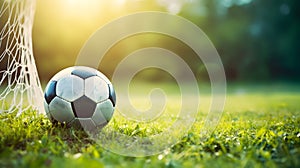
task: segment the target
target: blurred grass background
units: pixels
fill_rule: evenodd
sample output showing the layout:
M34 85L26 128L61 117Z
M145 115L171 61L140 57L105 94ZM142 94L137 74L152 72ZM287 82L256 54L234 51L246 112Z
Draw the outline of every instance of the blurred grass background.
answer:
M57 72L63 68L74 65L77 56L81 48L92 33L108 22L125 15L147 10L168 12L185 18L191 21L204 31L212 41L220 55L224 65L228 81L248 82L253 81L269 82L278 81L299 81L300 73L298 40L300 36L300 24L299 20L300 12L298 8L300 1L294 0L179 0L113 0L109 1L101 0L43 0L37 2L36 12L33 32L34 52L41 81L47 81ZM130 37L119 42L109 50L99 68L103 72L110 78L116 66L128 54L138 49L146 47L161 47L173 51L184 59L193 70L199 80L208 80L206 70L201 61L194 61L198 57L188 46L177 40L163 35L149 33ZM142 80L156 81L173 80L168 78L166 73L154 70L148 70L139 75Z

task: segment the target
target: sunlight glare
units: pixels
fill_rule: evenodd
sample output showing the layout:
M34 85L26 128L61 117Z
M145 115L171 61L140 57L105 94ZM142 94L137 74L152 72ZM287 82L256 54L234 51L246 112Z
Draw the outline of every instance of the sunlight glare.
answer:
M182 6L184 2L185 1L179 0L157 0L157 3L161 5L162 6L166 7L167 11L172 14L178 14L181 10Z
M121 6L125 4L126 2L126 0L113 0L113 3L116 5Z

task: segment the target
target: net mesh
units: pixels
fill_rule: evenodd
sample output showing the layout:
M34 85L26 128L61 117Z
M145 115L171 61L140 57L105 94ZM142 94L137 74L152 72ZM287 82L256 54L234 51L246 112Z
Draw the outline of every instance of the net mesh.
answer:
M15 113L19 115L23 112L30 109L36 110L40 113L43 113L43 95L33 55L32 42L32 30L36 0L0 0L0 113Z

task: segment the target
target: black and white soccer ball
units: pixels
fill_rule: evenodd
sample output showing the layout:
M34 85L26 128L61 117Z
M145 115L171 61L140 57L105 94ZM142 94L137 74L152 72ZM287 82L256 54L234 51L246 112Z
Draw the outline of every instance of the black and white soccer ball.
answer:
M107 77L97 70L89 67L81 66L73 66L65 69L56 74L49 82L46 87L44 95L44 105L47 116L53 122L58 122L67 124L69 126L74 126L77 128L83 128L84 130L93 131L97 128L102 128L110 121L114 112L116 101L116 97L114 89L111 83Z

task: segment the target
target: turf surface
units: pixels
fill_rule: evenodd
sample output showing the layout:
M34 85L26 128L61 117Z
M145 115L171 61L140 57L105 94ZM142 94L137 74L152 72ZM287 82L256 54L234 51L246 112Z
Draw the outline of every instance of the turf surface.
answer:
M1 115L0 124L0 167L89 167L87 168L97 167L211 167L300 167L300 93L296 86L278 87L261 86L255 87L241 87L238 85L230 88L227 97L226 106L221 121L213 134L204 141L200 139L199 134L203 122L201 119L204 115L205 108L209 103L209 95L203 97L203 101L202 106L199 111L199 115L197 120L188 134L181 139L178 144L158 155L137 158L122 156L118 155L105 150L98 144L91 140L84 132L71 129L59 124L54 126L47 118L40 116L35 116L33 111L27 111L18 118L7 114ZM124 125L123 121L115 119L112 122L115 128L131 136L145 136L158 132L163 131L163 127L159 124L155 127L150 129L145 126L134 123ZM176 100L170 99L170 105L169 112L176 111ZM146 106L141 101L140 106Z

